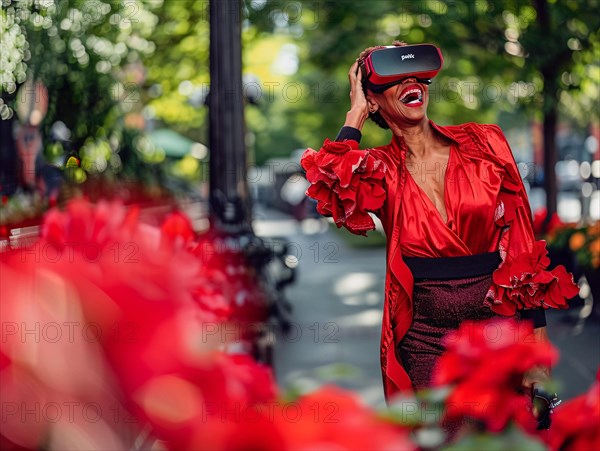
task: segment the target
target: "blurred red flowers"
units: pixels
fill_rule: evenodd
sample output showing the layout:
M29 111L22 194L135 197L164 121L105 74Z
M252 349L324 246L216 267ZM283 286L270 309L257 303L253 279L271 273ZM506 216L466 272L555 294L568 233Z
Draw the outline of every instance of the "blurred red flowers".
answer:
M546 219L547 214L547 210L544 206L544 208L540 208L535 211L532 225L534 234L537 236L550 232L557 227L563 224L559 217L557 213L554 213L545 228L544 226L544 222Z
M270 402L247 404L208 404L208 410L213 416L214 421L203 430L199 429L192 449L210 449L278 451L342 450L351 451L376 450L413 450L417 447L409 438L409 429L389 422L380 417L370 408L363 405L354 394L336 387L326 386L311 393L289 400L277 400ZM233 421L222 421L226 417Z
M132 426L123 419L135 420L133 426L139 428L149 422L157 435L179 449L189 445L197 425L194 421L204 402L264 402L274 398L277 390L269 370L248 357L224 354L230 344L237 350L241 336L223 336L219 331L231 318L231 305L238 297L235 290L245 290L245 296L258 296L259 286L247 278L236 284L237 274L228 274L218 254L207 261L189 250L194 235L187 218L179 213L168 215L159 228L143 223L136 208L129 209L116 202L99 202L96 206L80 199L69 202L65 211L51 210L45 219L40 240L32 246L2 255L2 323L10 325L2 344L2 398L14 401L17 408L9 418L8 438L27 447L37 448L49 433L59 441L48 444L55 448L66 436L51 422L35 422L36 428L25 421L18 400L26 400L26 409L42 409L49 401L59 406L73 402L83 405L94 403L104 414L93 424L80 417L70 422L75 429L86 430L94 447L100 449L120 440L122 430ZM29 384L28 396L23 399L23 383ZM228 331L240 326L231 322Z
M334 387L324 387L314 392L303 396L294 403L297 412L304 412L296 421L282 421L286 415L290 415L292 411L289 407L285 406L276 417L279 429L286 443L285 450L315 450L320 449L361 450L411 450L416 448L409 438L409 429L389 423L377 417L373 411L360 403L355 396L344 390ZM290 411L284 414L286 408Z
M152 448L158 439L166 449L291 450L377 450L416 449L410 425L394 424L360 403L354 394L331 386L291 399L281 398L269 367L257 363L242 344L253 338L251 325L262 319L256 308L262 294L254 270L224 236L212 235L196 236L186 216L176 212L159 221L142 222L139 210L116 203L73 200L64 211L53 209L46 216L40 240L30 247L2 253L0 276L2 339L0 346L0 393L3 404L0 444L11 449L130 449L135 440L141 449ZM434 383L450 389L443 405L446 422L474 421L495 434L516 423L529 432L535 428L529 396L518 394L524 373L537 365L551 366L558 356L551 344L535 342L531 324L508 319L466 324L446 338L447 353L438 360ZM595 428L600 415L598 382L588 394L558 408L549 444L555 449L576 450L598 445L599 435ZM515 267L531 268L520 278L510 278L508 265L497 277L510 279L506 293L524 303L519 289L541 302L534 291L545 285L547 296L569 295L561 273L544 274L547 258L539 245L536 254L514 260ZM334 156L348 150L337 144L329 154ZM355 160L360 168L366 157L364 153ZM356 176L353 169L339 180Z
M494 319L484 322L466 322L455 332L448 335L445 340L447 352L438 359L433 382L437 385L450 385L452 390L446 401L446 419L453 421L464 419L474 419L484 424L489 431L498 432L504 429L510 420L514 420L528 431L535 431L536 421L530 410L531 400L529 395L519 394L525 372L538 365L552 366L558 358L557 351L547 342L536 342L531 324L510 319Z
M564 403L556 409L551 430L548 436L548 444L552 450L561 451L584 451L600 449L600 369L596 375L596 380L587 393Z
M297 449L386 449L413 448L402 429L383 421L348 393L328 388L291 402L279 399L270 368L256 362L240 344L248 338L247 321L262 319L252 308L261 294L253 269L243 261L243 255L219 236L196 237L187 218L179 213L170 214L156 226L142 222L137 208L129 209L118 203L100 202L95 206L83 200L73 200L63 212L53 208L46 216L40 240L29 248L3 253L0 272L3 334L0 351L0 392L3 402L3 420L0 443L14 448L37 449L130 449L136 440L141 448L150 448L158 438L167 449L260 449L264 450Z
M382 184L386 168L384 163L374 158L368 151L358 150L358 143L354 141L333 142L326 139L319 153L309 147L301 158L302 167L306 170L306 178L311 184L307 191L307 195L316 200L318 212L324 215L332 216L338 228L344 225L355 234L366 235L366 231L375 228L374 222L366 211L375 211L382 207L386 196Z

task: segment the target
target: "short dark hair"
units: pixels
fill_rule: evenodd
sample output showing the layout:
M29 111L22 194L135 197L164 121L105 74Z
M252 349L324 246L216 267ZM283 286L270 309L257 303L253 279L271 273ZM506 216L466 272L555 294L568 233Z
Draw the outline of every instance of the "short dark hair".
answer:
M389 126L379 111L374 112L369 112L369 118L374 122L380 127L384 129L389 129ZM362 51L358 58L359 66L363 64L365 59L374 51L386 47L379 44L379 46L375 46L369 47ZM404 46L409 45L405 42L396 40L392 42L392 46ZM367 89L365 85L365 81L363 79L363 90L366 97L367 94Z

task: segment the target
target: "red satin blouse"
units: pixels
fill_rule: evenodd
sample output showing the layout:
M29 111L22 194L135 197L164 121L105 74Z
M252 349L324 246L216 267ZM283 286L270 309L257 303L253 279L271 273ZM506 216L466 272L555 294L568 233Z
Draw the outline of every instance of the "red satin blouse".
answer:
M402 138L395 135L389 145L360 151L356 141L331 142L327 139L318 153L308 148L301 159L310 185L306 194L317 200L317 209L322 214L333 217L338 227L344 226L353 233L364 234L375 227L369 212L373 212L381 219L387 238L387 271L381 342L381 361L386 399L398 392L411 389L411 383L394 350L412 323L412 299L413 277L401 256L444 257L471 255L499 250L503 262L493 275L493 283L484 302L498 315L513 316L517 309L538 308L567 308L566 299L576 296L578 289L562 265L550 271L546 270L549 263L544 241L536 242L532 230L531 212L523 184L509 146L498 126L469 123L457 126L442 127L430 122L436 132L450 139L452 143L444 183L444 200L448 219L445 223L433 203L415 181L405 161L407 146ZM444 171L434 168L440 175Z
M444 198L447 221L445 222L435 206L415 181L408 167L406 181L402 194L401 210L396 223L400 229L400 247L403 256L436 257L463 256L496 251L499 245L500 229L494 226L494 216L499 189L502 179L491 162L477 158L460 151L460 146L455 143L451 145L448 163L445 168L435 168L425 172L426 176L442 176L445 169L444 182Z

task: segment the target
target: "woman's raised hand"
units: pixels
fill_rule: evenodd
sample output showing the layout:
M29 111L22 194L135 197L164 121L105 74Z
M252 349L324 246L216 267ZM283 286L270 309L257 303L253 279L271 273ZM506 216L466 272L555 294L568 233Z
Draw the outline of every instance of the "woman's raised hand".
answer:
M351 67L348 74L350 85L350 96L351 104L350 109L347 114L344 126L349 126L361 130L365 121L368 117L369 112L368 103L362 88L362 74L360 70L358 70L358 60Z

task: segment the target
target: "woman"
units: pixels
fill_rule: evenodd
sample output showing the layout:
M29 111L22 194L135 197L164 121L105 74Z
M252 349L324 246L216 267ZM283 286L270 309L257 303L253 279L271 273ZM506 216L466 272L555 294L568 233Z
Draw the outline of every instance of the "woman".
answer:
M307 194L317 200L319 213L333 217L338 227L343 225L355 234L364 234L375 226L368 212L373 212L381 219L387 238L387 271L381 343L381 362L386 400L399 392L427 387L437 357L443 352L442 337L465 320L485 319L495 315L528 317L533 321L537 339L547 340L543 308L567 308L566 300L579 292L571 277L561 266L549 272L544 242L534 242L528 198L508 144L498 126L471 123L443 128L427 118L428 84L442 66L441 51L430 45L409 46L397 41L393 46L367 48L349 70L351 107L336 142L326 140L319 153L309 148L301 159L310 185ZM394 133L389 145L359 151L360 132L367 117ZM525 389L548 378L547 369L540 369L522 381Z

